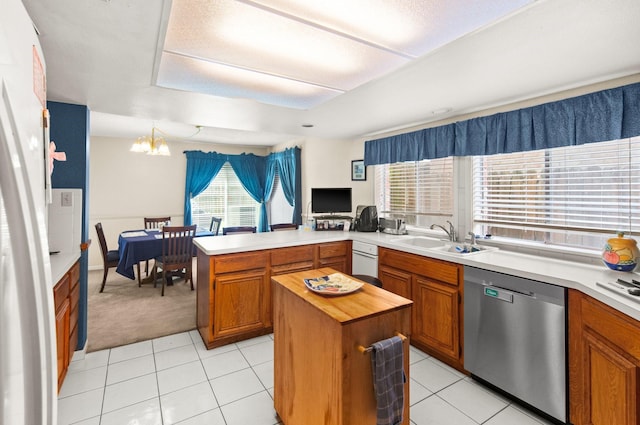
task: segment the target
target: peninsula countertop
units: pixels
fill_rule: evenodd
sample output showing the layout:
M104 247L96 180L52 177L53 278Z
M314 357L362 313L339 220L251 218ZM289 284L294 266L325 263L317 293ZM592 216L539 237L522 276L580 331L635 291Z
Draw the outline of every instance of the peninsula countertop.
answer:
M640 321L640 302L620 295L596 285L596 282L614 282L619 278L640 280L640 273L618 272L607 269L604 265L599 266L535 255L524 254L503 249L478 253L470 256L464 256L444 251L435 251L400 243L413 235L400 236L376 232L366 233L339 231L321 231L299 230L289 231L204 237L194 239L194 244L207 256L270 249L347 240L357 240L392 249L480 268L544 282L578 290L606 304L635 319Z

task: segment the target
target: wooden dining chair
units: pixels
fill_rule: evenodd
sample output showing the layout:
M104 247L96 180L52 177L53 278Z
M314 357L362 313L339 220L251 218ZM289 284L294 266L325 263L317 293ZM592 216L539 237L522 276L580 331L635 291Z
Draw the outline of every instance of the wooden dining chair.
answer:
M104 289L108 273L109 268L113 268L118 266L119 260L119 252L116 250L108 250L106 241L103 230L102 224L99 221L95 226L97 232L103 259L104 269L103 280L101 285L100 292L102 293Z
M250 233L256 233L256 227L254 226L235 226L233 227L224 227L223 230L223 235L233 234Z
M168 217L144 217L144 229L158 229L165 225L170 224L171 218L170 216ZM147 277L149 274L149 260L146 260L145 269L145 273ZM139 286L141 286L140 271L139 263L137 267L138 275L138 280Z
M145 229L152 229L159 228L166 224L166 225L170 224L171 218L172 217L145 217L144 220Z
M298 228L298 224L292 223L282 223L278 224L274 224L270 225L270 230L272 231L276 231L297 230Z
M194 251L192 242L196 231L196 225L190 226L164 226L162 229L162 255L156 258L153 270L154 288L156 285L158 268L161 268L163 272L162 281L162 290L161 295L164 297L165 285L172 277L173 272L184 270L185 284L189 279L191 286L191 290L194 290L192 271L192 263Z
M212 216L209 230L215 236L217 236L220 230L221 218L215 217Z

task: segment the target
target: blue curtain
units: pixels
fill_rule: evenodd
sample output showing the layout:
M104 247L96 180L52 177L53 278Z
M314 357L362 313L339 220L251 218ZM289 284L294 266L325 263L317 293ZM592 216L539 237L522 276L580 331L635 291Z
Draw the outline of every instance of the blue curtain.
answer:
M213 180L229 157L228 156L212 152L206 153L199 151L184 151L187 161L185 187L184 222L185 225L191 225L192 216L191 211L191 199L199 194L208 187L209 183Z
M621 139L640 135L640 82L629 85L523 109L469 120L365 142L365 165L371 165L439 158L449 156L467 156L517 152Z
M225 155L214 152L206 153L199 151L184 151L187 158L187 171L185 187L185 197L184 220L186 225L191 224L191 199L201 193L218 173L224 164L228 161L245 189L254 200L260 204L260 211L258 231L262 232L268 230L269 226L266 203L270 198L272 193L276 168L279 172L285 196L290 205L294 206L293 222L301 225L301 189L300 148L295 147L271 154L265 157L245 153L238 155Z
M260 204L260 210L258 230L260 233L268 230L268 219L266 205L265 199L266 177L266 161L265 157L260 157L253 154L248 154L244 153L239 155L228 155L229 162L244 188L254 200Z
M269 155L269 161L277 164L280 180L286 200L294 209L292 219L293 223L301 224L301 213L300 196L296 197L296 189L300 189L299 173L297 171L299 167L300 149L296 147L285 149L285 151L273 153Z
M275 181L275 177L278 167L277 163L272 156L274 154L269 154L265 159L265 179L264 198L267 202L271 197ZM265 231L269 230L267 225L270 223L265 223ZM266 213L266 204L265 206L265 215Z

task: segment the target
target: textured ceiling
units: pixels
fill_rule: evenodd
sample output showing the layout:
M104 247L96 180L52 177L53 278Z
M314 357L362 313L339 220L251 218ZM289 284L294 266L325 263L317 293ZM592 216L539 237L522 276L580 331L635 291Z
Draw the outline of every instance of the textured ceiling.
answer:
M433 0L418 1L394 0L327 0L320 2L299 0L245 1L223 0L181 0L172 3L157 79L158 86L220 96L251 99L266 103L290 108L309 109L372 80L379 78L460 37L495 21L527 4L533 0L451 0L446 2Z
M307 138L350 139L447 118L611 79L640 73L640 0L538 0L486 25L464 20L486 12L476 7L487 7L490 16L501 16L505 9L491 9L487 5L512 3L469 1L366 0L373 5L395 4L386 16L389 28L407 6L417 6L419 11L405 22L428 32L405 40L380 41L387 24L376 25L372 34L366 19L334 21L325 15L324 2L265 1L231 2L232 8L277 11L276 21L292 21L294 26L309 24L331 39L348 34L346 45L358 45L360 50L374 49L375 54L351 55L329 48L341 60L341 68L325 70L317 48L310 49L311 58L288 68L295 72L288 80L332 90L319 97L302 93L289 98L274 88L250 87L239 93L224 81L204 82L209 70L180 75L179 66L191 66L204 55L226 46L207 66L227 67L227 80L242 80L240 72L260 71L268 76L281 75L278 66L292 52L274 47L255 64L234 62L253 55L238 48L235 38L244 32L229 30L231 41L221 42L222 21L205 25L213 11L191 6L191 18L171 16L173 6L190 4L190 0L22 0L40 32L47 70L48 100L86 105L91 109L91 135L135 138L148 133L154 124L171 134L190 135L198 124L204 129L192 140L247 145L269 145ZM189 52L179 51L181 39L167 32L171 19L191 21L203 27L190 35ZM366 75L350 71L362 61L372 57L386 58ZM358 1L331 2L327 12L342 5L360 8L364 19L369 10ZM444 35L443 22L456 22L462 33ZM299 3L316 7L300 18ZM433 27L426 22L432 12L440 14ZM456 19L454 15L461 7L465 12ZM175 88L159 87L173 81ZM205 0L204 5L219 4Z

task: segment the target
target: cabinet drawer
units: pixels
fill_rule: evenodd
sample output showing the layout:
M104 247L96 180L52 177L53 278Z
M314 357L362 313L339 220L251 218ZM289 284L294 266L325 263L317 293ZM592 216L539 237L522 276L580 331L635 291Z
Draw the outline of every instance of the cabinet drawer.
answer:
M272 266L304 262L311 261L312 263L314 256L314 245L303 245L305 246L275 249L271 251L271 262Z
M214 264L214 270L216 274L226 273L256 269L266 267L268 260L268 252L264 251L259 251L255 252L249 252L238 254L230 254L216 258Z
M70 288L72 289L76 286L78 285L80 276L80 267L79 262L76 262L71 268L69 272L70 280Z
M70 281L69 274L65 274L65 276L58 282L54 288L54 298L55 308L57 312L64 301L68 299L70 289L69 284Z
M347 256L347 242L337 242L335 243L327 243L319 245L319 259L341 256Z
M428 258L413 254L382 248L380 251L379 261L381 265L387 265L399 269L453 285L457 286L459 281L460 266L456 264L436 259Z
M271 275L273 276L282 274L286 274L296 272L310 270L314 269L314 265L313 261L303 261L305 262L292 263L275 266L272 266L271 271Z
M430 259L426 268L421 269L415 272L427 277L450 284L458 287L460 266L459 265L440 260Z

